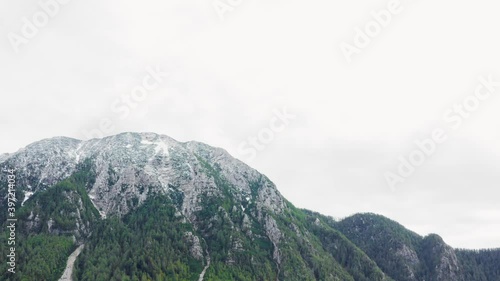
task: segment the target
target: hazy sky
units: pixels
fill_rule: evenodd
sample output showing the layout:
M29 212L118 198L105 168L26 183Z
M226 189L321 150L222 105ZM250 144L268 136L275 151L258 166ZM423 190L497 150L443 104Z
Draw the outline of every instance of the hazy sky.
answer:
M224 148L271 178L285 197L296 205L339 218L358 212L376 212L392 218L420 234L439 233L451 246L471 248L500 247L500 117L500 69L499 2L494 0L463 1L385 0L329 1L283 0L174 0L166 1L30 0L22 1L0 0L0 87L1 99L0 122L1 135L0 152L12 152L34 141L55 136L66 136L83 139L127 131L149 131L168 135L180 141L196 140ZM397 169L405 161L401 157L419 164L414 170L405 166L408 175L401 176ZM391 188L386 179L389 171L398 184Z

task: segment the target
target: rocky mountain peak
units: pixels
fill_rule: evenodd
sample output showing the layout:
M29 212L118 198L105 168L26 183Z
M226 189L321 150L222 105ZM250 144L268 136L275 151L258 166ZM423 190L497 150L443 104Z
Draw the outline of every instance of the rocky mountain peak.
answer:
M183 143L167 136L153 133L122 133L117 135L84 141L63 137L57 137L36 142L10 155L3 156L2 166L16 167L19 177L19 185L27 191L35 193L66 178L79 169L84 162L89 162L95 175L95 182L88 186L90 198L103 215L112 213L123 214L142 203L151 194L182 194L183 200L180 211L190 217L199 207L200 195L223 196L225 192L230 192L239 202L254 201L262 208L266 208L278 212L284 208L284 201L272 182L255 170L233 157L225 150L194 141ZM214 174L227 185L228 191L223 191Z

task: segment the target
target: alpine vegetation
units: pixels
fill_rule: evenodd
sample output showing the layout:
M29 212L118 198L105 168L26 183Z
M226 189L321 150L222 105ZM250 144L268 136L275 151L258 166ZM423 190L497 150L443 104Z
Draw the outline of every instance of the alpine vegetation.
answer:
M391 220L375 214L358 214L339 221L314 212L297 208L283 197L270 179L228 154L225 150L197 142L179 142L167 136L150 133L124 133L114 136L84 141L62 137L43 140L32 144L14 153L0 155L0 165L3 170L15 171L16 229L15 245L9 245L8 212L0 212L2 227L0 250L3 257L8 256L11 247L15 247L15 273L9 271L10 265L2 261L0 280L62 280L70 277L74 280L312 280L373 281L382 280L415 281L419 280L480 281L500 280L500 250L467 251L450 248L437 234L422 237ZM7 210L9 173L3 172L0 177L1 209Z

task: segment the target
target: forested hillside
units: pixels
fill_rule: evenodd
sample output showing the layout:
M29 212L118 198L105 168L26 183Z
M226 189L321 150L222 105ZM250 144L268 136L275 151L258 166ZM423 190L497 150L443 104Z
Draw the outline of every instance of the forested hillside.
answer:
M80 245L85 245L74 265L73 280L242 280L261 280L416 281L500 281L500 250L454 250L437 235L420 236L394 221L375 214L358 214L339 221L312 211L298 209L281 195L271 180L229 155L226 151L196 142L181 143L167 137L153 134L122 134L104 139L84 142L62 138L41 141L5 158L1 167L16 167L17 187L16 274L7 273L7 262L0 263L0 280L57 280L62 275L68 256ZM0 238L0 250L4 257L11 251L7 242L10 234L6 226L7 215L1 211L2 231ZM0 208L7 206L7 196L2 196ZM6 186L0 185L0 192L6 195ZM7 182L3 173L0 182Z

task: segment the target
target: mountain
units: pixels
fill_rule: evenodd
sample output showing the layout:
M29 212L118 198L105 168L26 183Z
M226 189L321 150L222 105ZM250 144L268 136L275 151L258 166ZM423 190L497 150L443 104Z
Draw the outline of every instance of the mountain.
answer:
M478 251L454 250L437 235L421 237L389 219L373 214L360 214L338 221L311 211L298 209L281 195L270 179L230 155L225 150L197 142L179 142L169 137L150 133L124 133L115 136L85 141L60 137L39 141L11 154L0 154L0 168L16 170L0 174L1 209L6 210L9 203L8 181L15 174L16 198L15 274L3 274L0 280L58 280L65 268L67 258L79 245L84 245L73 266L73 280L360 280L500 280L500 250ZM4 256L12 252L9 245L8 213L0 212L2 227L0 250ZM2 262L0 270L5 273L12 266Z

